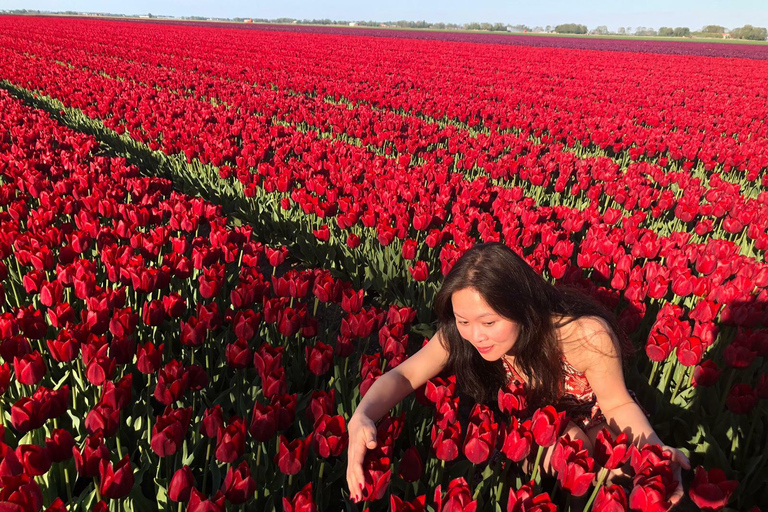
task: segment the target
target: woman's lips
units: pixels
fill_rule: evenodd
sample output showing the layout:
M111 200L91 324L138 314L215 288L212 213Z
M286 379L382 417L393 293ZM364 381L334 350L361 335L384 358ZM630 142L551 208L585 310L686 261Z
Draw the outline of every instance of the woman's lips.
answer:
M486 353L490 352L493 348L493 346L483 348L477 347L477 350L481 353Z

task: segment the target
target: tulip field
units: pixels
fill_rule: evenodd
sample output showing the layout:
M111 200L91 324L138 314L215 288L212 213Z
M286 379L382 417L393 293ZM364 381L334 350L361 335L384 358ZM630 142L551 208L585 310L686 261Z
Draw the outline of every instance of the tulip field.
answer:
M279 27L0 16L0 512L264 511L664 511L677 484L668 455L659 448L600 436L593 454L560 433L564 417L552 406L526 412L520 389L502 388L497 405L510 419L458 392L454 375L443 373L409 396L378 423L378 445L366 454L364 500L353 502L346 484L347 422L373 381L411 356L435 331L432 303L443 277L464 251L478 243L501 240L551 282L578 287L612 309L637 349L625 376L663 441L688 453L694 470L683 473L684 496L675 510L768 510L768 106L768 60L763 46L697 44L577 41L448 35L325 30ZM633 477L626 482L606 482L607 471L628 463ZM554 445L553 474L541 474L539 454Z

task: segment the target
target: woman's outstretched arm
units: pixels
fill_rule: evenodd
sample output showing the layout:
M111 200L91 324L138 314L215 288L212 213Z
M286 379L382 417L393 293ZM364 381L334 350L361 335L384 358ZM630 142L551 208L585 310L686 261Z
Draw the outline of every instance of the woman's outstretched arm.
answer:
M351 497L359 499L364 483L363 463L366 451L376 447L376 422L408 395L441 372L447 362L448 354L442 345L439 334L435 334L428 343L412 356L396 367L384 374L376 380L358 405L348 424L349 441L348 454L347 481Z
M690 469L690 461L680 450L667 445L659 438L642 410L629 394L624 381L622 364L614 342L609 333L599 326L588 324L585 329L586 339L583 355L585 373L608 424L617 431L625 432L633 443L639 446L646 444L658 444L666 451L670 452L678 486L670 502L674 505L683 495L681 468Z

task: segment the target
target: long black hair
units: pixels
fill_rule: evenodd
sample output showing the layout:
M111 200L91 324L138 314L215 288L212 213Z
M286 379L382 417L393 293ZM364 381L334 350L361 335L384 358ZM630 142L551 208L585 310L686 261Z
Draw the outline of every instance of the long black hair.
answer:
M500 388L506 384L507 378L503 360L487 362L468 341L462 338L458 331L452 305L452 295L459 290L471 288L477 291L488 305L500 315L520 325L519 335L509 354L514 358L516 368L527 380L527 398L531 410L546 404L555 405L560 397L564 374L561 360L562 354L556 329L582 317L598 317L608 325L619 355L626 361L633 348L619 326L614 315L594 299L574 289L555 287L534 271L526 261L502 243L485 243L471 248L457 261L445 278L435 300L436 313L444 347L449 353L446 371L456 373L458 389L480 403L493 404Z

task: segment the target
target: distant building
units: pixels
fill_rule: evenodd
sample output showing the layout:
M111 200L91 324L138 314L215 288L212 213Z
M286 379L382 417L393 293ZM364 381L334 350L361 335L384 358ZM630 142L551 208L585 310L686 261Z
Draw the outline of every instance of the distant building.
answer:
M253 20L250 18L244 20L244 23L253 23Z
M349 22L349 26L353 27L359 25L355 22Z
M519 27L507 26L506 29L508 32L517 33L524 33L527 31L526 30Z

